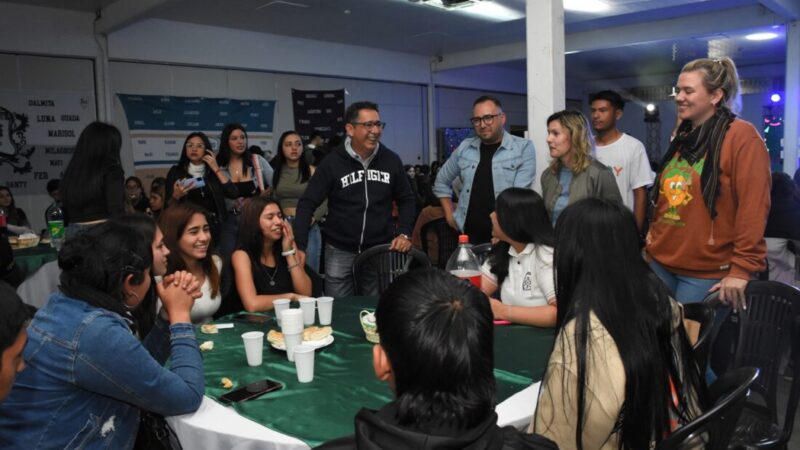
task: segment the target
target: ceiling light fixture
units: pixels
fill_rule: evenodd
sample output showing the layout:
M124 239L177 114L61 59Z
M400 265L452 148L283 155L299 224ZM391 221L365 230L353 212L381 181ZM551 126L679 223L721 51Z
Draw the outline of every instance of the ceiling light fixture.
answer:
M507 7L490 0L408 0L413 3L417 3L450 11L468 14L485 19L501 22L520 19L525 17L524 13Z
M744 38L751 41L761 41L774 39L780 36L776 33L772 32L761 32L757 33L747 34Z
M605 2L598 0L564 0L564 9L571 11L591 13L601 13L609 10L610 6Z

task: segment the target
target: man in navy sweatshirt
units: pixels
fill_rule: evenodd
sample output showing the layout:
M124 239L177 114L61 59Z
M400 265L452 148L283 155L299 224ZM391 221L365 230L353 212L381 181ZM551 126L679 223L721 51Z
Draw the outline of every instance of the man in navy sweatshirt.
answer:
M337 297L354 295L352 265L357 255L375 245L390 243L393 250L406 252L411 248L410 235L414 224L415 198L399 156L379 142L385 122L381 122L378 107L375 103L363 101L351 104L347 109L345 115L347 137L342 145L334 149L317 169L298 203L294 225L296 243L303 260L313 213L324 200L328 199L328 213L323 230L325 241L325 293ZM374 272L364 271L358 281L363 293L377 296L377 278ZM396 231L392 219L392 201L396 201L400 213Z

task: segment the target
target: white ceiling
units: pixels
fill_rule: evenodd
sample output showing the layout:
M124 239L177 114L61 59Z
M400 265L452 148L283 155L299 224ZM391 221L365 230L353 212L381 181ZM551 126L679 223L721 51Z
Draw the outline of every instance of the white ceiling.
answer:
M147 17L278 34L431 56L525 41L525 19L503 22L496 22L457 12L441 10L405 0L167 0L163 4L147 12ZM739 65L780 62L784 59L785 39L754 43L745 42L738 31L736 35L694 36L667 41L654 42L610 50L600 50L567 55L567 73L579 79L630 76L633 67L640 72L654 73L673 72L690 58L708 55L709 41L726 46ZM765 3L796 0L604 0L612 6L610 10L601 14L565 12L566 33L580 32ZM22 0L18 3L84 11L96 11L113 4L115 0ZM524 13L526 0L492 0L510 9ZM524 62L514 61L500 64L509 68L525 70ZM117 0L128 3L135 0Z

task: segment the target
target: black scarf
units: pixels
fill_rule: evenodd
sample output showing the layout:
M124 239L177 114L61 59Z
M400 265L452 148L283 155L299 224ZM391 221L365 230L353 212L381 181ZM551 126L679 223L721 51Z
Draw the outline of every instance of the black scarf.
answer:
M690 120L683 120L678 127L678 131L662 161L651 194L651 204L656 206L659 193L660 180L664 169L677 153L691 165L695 163L704 157L706 158L701 175L701 185L704 202L713 221L717 214L715 206L716 199L719 195L720 159L722 143L729 127L736 117L726 106L721 106L712 117L707 120L700 126L692 129Z

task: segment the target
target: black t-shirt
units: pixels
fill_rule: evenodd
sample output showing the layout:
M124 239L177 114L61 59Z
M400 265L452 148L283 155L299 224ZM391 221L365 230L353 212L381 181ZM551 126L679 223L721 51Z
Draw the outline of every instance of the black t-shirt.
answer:
M480 160L473 179L472 186L464 188L470 189L470 198L464 226L464 232L469 235L471 244L479 244L489 242L491 238L492 224L489 215L495 208L495 200L492 167L493 156L501 144L499 143L487 145L482 143L480 147Z

